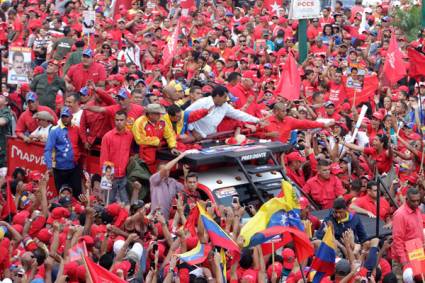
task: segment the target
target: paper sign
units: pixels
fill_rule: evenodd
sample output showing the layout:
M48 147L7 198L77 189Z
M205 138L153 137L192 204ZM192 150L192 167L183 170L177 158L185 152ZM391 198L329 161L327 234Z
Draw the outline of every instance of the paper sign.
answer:
M425 260L425 256L423 247L422 242L418 239L414 239L412 240L406 241L406 250L408 254L408 257L410 261L415 260Z
M293 0L291 1L289 17L291 19L304 19L319 18L320 16L320 1L318 0Z
M31 71L32 53L31 48L23 47L9 47L8 69L9 68L7 79L7 84L16 84L20 85L24 83L29 83L29 76Z
M87 11L83 11L83 33L86 34L94 34L95 32L95 22L96 16L95 11L91 10L85 10Z

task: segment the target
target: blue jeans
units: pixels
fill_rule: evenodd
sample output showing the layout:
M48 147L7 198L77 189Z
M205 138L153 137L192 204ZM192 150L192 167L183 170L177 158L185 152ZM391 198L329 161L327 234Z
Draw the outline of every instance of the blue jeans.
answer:
M114 202L119 201L126 204L129 204L129 199L128 194L126 188L127 182L127 178L125 177L121 177L123 178L116 178L113 180L112 187L109 197L109 203L113 203Z

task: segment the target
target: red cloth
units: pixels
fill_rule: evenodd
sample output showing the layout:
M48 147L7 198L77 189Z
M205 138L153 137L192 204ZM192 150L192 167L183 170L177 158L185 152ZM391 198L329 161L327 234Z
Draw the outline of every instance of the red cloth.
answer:
M114 175L117 177L124 177L126 174L126 169L128 162L130 154L133 137L132 133L127 130L121 133L116 130L117 129L113 129L105 134L102 140L101 146L100 161L101 168L105 162L108 161L112 162L114 165Z
M339 196L344 195L345 191L340 180L335 176L331 175L329 179L325 180L317 175L308 180L303 188L303 191L311 196L313 200L322 206L322 209L332 208L334 200Z
M36 121L33 117L34 113L33 113L28 109L22 113L17 122L16 129L16 134L23 134L28 131L30 133L34 131L38 126ZM54 119L54 124L58 123L57 122L57 117L56 115L50 107L44 106L39 105L37 110L38 112L42 111L46 111L50 113L53 117Z
M239 83L234 87L229 89L229 92L233 95L237 97L239 99L232 105L234 105L236 109L240 109L246 104L248 96L254 95L252 91L253 90L248 90L243 87L241 83Z
M408 263L408 257L406 252L405 245L406 241L415 239L419 239L423 243L424 241L422 216L419 208L412 210L406 203L396 210L393 217L392 227L393 231L393 237L392 254L395 260L401 263Z
M89 273L89 275L93 283L109 282L120 283L125 283L126 281L104 268L97 264L92 261L90 257L86 256L85 257L85 262L86 262Z
M406 76L407 72L406 69L406 65L403 59L403 54L399 48L394 32L392 34L387 52L383 69L383 73L384 75L390 83L392 85L401 79Z
M290 136L290 132L295 129L301 129L320 128L324 127L324 123L308 120L301 120L297 119L287 116L280 122L275 116L271 116L268 120L269 124L266 128L266 132L279 132L280 136L273 140L278 140L286 144Z
M376 162L376 163L379 173L384 173L388 172L391 168L392 164L392 157L391 159L389 155L388 157L388 151L384 149L381 153L377 153L376 149L371 147L367 147L363 150L366 155L370 155Z
M80 63L70 67L66 75L69 77L76 91L79 91L83 87L87 85L87 80L92 80L96 84L102 81L106 81L106 72L105 68L102 64L98 63L92 63L90 67L86 69L86 68Z
M301 86L301 80L299 71L294 56L290 53L282 71L279 83L276 89L275 93L289 100L294 100L299 99Z
M410 76L414 78L422 76L425 76L425 55L422 53L413 48L408 48L408 55L410 64L409 75Z
M376 200L373 200L370 196L366 194L366 195L359 198L356 198L353 202L353 204L359 207L375 214L376 216ZM390 210L390 206L387 200L383 197L381 197L380 200L380 218L384 220L389 216L391 212Z

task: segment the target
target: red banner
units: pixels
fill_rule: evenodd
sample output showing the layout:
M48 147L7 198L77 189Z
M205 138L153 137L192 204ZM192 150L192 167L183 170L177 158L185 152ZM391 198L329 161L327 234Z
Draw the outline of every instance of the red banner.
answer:
M44 143L26 143L20 139L12 137L8 137L7 144L7 160L8 176L11 176L14 170L19 167L24 169L25 171L38 170L43 173L47 170L44 160ZM90 155L85 158L86 169L90 174L99 173L100 172L99 157ZM57 192L54 183L54 179L50 177L48 187L48 198L50 199L57 195Z

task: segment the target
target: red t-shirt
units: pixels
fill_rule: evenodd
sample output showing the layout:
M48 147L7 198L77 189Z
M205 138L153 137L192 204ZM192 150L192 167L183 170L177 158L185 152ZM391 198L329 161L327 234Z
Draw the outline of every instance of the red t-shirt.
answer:
M346 97L346 92L345 87L343 83L339 84L334 83L333 81L329 83L329 94L326 100L332 101L334 104L335 102L335 106L339 106L344 100Z

